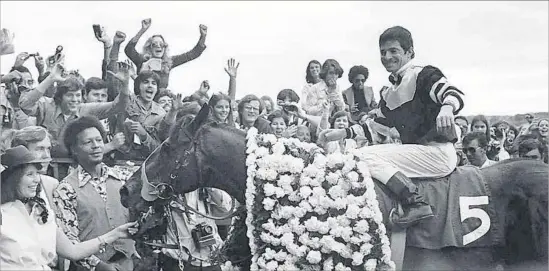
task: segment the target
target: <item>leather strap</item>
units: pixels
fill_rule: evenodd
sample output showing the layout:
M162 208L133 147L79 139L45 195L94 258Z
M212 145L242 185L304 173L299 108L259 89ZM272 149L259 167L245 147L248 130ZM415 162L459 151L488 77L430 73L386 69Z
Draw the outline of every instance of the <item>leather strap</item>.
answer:
M391 230L390 242L391 246L391 257L396 266L395 270L398 271L403 270L403 262L406 244L406 233L407 229L403 229L396 226L393 226Z

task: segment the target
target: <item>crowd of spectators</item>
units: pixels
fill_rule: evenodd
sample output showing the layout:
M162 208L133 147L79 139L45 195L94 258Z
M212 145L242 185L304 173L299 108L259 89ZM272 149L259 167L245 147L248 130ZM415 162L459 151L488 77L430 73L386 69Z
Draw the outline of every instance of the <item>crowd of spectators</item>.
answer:
M228 90L216 92L210 89L209 80L203 80L197 90L171 90L169 84L171 70L190 61L198 61L205 50L208 29L204 24L198 27L199 40L189 52L171 56L171 49L163 36L155 34L149 37L139 52L135 46L152 24L152 19L144 19L136 35L123 47L128 60L119 60L120 50L127 34L117 31L112 38L100 25L94 25L94 36L103 46L102 77L87 77L74 70L65 70L64 65L65 56L62 45L58 47L55 54L44 58L38 54L19 53L11 70L2 73L0 96L0 151L2 155L2 214L6 223L21 223L23 215L19 211L39 212L44 222L29 226L31 231L43 230L52 234L43 240L48 246L27 240L18 244L24 237L12 227L0 239L0 262L3 267L30 267L24 257L31 257L32 268L52 267L68 270L131 270L136 255L133 242L124 241L125 231L134 225L128 221L127 210L120 205L118 190L124 181L168 136L173 125L190 107L196 109L205 104L210 107L212 121L233 126L246 131L254 126L261 133L270 133L280 137L293 137L305 142L318 143L328 154L376 144L401 144L399 133L395 128L377 127L374 136L360 136L329 142L318 141L321 132L328 129L345 129L355 124L365 124L378 107L373 88L367 85L369 70L363 64L348 68L348 83L341 80L345 70L336 59L312 60L305 66L304 85L301 90L283 89L273 98L258 92L236 99L238 64L234 59L227 60ZM460 140L455 144L460 158L459 165L488 166L514 156L547 161L549 119L536 120L529 113L523 126L517 127L503 121L491 125L482 114L471 119L458 115L454 122L461 132ZM174 229L190 248L184 258L193 266L209 267L208 249L195 244L190 236L193 227L212 221L182 215L180 219L185 229ZM202 188L184 196L189 204L206 212L212 208L227 209L229 200L223 192ZM7 182L14 182L21 183L41 192L31 196L5 197ZM2 30L2 54L14 53L9 32ZM178 260L180 256L172 250L162 251L166 261ZM222 225L215 232L215 243L219 243L226 233ZM67 161L59 164L57 174L52 169L52 159ZM18 249L24 246L37 250L24 255ZM54 239L65 247L50 247ZM38 77L34 79L29 69L37 69ZM78 246L79 253L70 253L72 246ZM31 152L37 159L23 158ZM20 197L21 206L11 206ZM27 175L36 182L25 181ZM122 165L116 161L129 161ZM32 58L34 66L28 65ZM177 234L167 237L174 239Z

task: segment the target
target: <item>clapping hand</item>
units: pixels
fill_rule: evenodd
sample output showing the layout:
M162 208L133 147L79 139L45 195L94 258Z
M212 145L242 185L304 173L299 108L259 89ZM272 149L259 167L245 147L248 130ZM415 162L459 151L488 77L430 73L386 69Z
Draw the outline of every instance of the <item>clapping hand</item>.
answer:
M235 59L231 58L227 61L227 68L225 68L226 73L232 78L236 78L237 76L237 72L239 65L239 63L238 62L235 66Z

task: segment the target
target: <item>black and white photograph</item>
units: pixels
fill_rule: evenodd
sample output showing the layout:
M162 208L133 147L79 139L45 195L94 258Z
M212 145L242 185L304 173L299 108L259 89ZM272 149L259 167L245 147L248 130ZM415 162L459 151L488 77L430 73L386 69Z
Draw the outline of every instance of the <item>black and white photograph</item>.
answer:
M0 9L0 270L18 271L402 271L406 270L541 271L549 270L549 1L29 1L1 0Z

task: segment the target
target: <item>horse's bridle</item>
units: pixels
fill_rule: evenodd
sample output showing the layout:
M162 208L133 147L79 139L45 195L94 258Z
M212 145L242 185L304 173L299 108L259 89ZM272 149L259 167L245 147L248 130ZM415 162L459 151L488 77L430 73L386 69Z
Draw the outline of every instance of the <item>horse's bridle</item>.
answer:
M202 213L190 206L185 201L181 201L176 195L175 190L172 185L179 176L180 169L188 166L190 158L191 158L193 154L197 165L198 174L197 175L199 188L203 183L203 178L201 170L202 162L197 152L198 149L197 136L190 136L187 131L183 131L187 137L191 139L191 147L185 151L181 159L177 158L175 161L175 166L169 176L172 184L164 183L153 184L148 181L145 170L145 166L142 167L142 173L141 171L142 178L149 186L154 188L154 192L150 194L154 194L159 198L163 200L173 200L179 203L187 210L204 217L215 220L224 220L233 217L236 212L236 199L232 196L230 212L226 215L221 217L215 217ZM161 149L165 144L170 145L166 142L170 139L166 139L157 149ZM143 165L145 165L148 160L147 157ZM200 134L198 130L195 135Z

